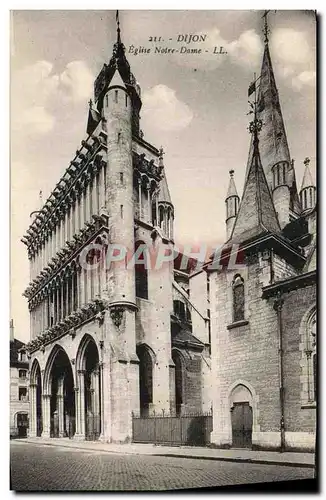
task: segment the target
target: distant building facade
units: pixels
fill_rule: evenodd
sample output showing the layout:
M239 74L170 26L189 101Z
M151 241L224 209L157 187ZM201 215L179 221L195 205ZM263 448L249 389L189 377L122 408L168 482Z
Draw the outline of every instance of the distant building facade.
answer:
M28 428L29 401L28 388L28 373L29 365L26 351L24 343L19 340L14 338L14 327L13 322L11 319L10 330L10 437L26 437Z

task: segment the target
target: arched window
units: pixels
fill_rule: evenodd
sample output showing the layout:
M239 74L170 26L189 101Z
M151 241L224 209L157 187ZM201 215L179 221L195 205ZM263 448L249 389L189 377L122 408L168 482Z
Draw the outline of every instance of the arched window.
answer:
M172 354L172 359L174 363L175 367L175 404L176 416L180 416L182 412L182 406L184 403L184 374L182 358L179 352L173 349Z
M137 252L136 258L136 262L139 261L141 262L135 264L135 271L136 293L136 297L148 299L148 272L146 266L146 244L142 241L137 241L135 244L135 252ZM142 250L137 250L142 246Z
M179 319L183 320L187 319L186 318L185 304L182 301L178 300L174 300L173 303L174 313Z
M141 345L136 347L136 352L139 359L139 383L140 405L140 412L141 416L148 416L150 407L153 401L153 362L151 354L147 346Z
M316 312L314 312L309 321L307 327L307 348L308 370L308 374L309 378L308 382L309 392L309 401L317 401L317 363L316 340Z
M233 322L244 320L244 307L245 303L244 288L244 282L240 275L236 275L232 283L233 299Z

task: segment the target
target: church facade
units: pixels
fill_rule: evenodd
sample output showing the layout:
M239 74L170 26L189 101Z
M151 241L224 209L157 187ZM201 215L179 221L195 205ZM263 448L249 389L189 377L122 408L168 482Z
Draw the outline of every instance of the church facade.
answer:
M313 450L315 442L317 391L316 308L316 192L307 157L302 187L298 192L294 163L291 158L266 34L258 95L255 89L254 118L250 126L252 136L242 197L238 197L233 169L226 199L226 241L217 263L215 255L194 273L192 263L185 265L181 254L174 257L174 210L165 173L163 151L146 141L139 125L141 91L126 58L118 23L117 38L110 61L104 65L94 84L94 103L90 101L86 135L65 173L33 220L22 241L27 246L31 269L31 281L25 292L29 305L31 324L31 340L28 345L30 378L29 436L68 436L77 439L100 439L110 442L129 442L132 438L133 414L148 418L154 415L178 416L212 412L211 446L240 448Z
M244 188L241 199L238 195L232 169L226 200L226 242L218 259L213 256L200 273L190 279L191 296L195 302L198 294L198 281L209 279L209 296L211 327L211 362L213 421L211 443L218 447L247 447L256 449L313 450L315 446L317 391L316 314L316 190L309 167L309 157L305 161L305 171L301 189L297 189L294 163L291 159L272 65L266 29L265 45L258 90L255 82L254 120L250 123L251 141Z
M30 357L30 436L68 436L77 439L100 439L110 442L127 442L132 438L132 414L148 417L154 414L182 415L188 412L204 412L211 408L208 389L209 370L208 319L192 307L189 295L189 271L172 258L174 250L173 231L174 211L164 170L163 151L148 143L139 127L139 112L142 105L140 88L133 75L126 57L118 23L117 38L110 61L104 65L94 84L94 104L90 101L86 138L82 142L68 168L41 209L35 216L23 240L27 247L31 269L31 281L25 292L29 305L31 324L31 340L27 346ZM197 315L197 333L192 334L192 320ZM153 265L153 258L162 261L162 265Z

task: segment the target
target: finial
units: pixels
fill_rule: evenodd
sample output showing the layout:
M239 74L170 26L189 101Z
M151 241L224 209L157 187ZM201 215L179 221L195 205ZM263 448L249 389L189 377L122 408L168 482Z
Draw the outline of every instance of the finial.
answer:
M119 16L119 12L117 9L116 14L117 31L117 43L120 44L121 44L120 27Z
M310 158L308 157L306 157L304 161L304 165L307 166L310 164Z
M89 105L89 109L92 109L93 102L91 98L88 103Z
M159 150L159 166L162 167L163 167L163 155L165 154L162 145Z
M267 44L268 42L268 36L270 32L269 28L268 27L268 23L267 16L270 11L271 10L265 10L263 15L262 17L264 20L264 26L263 30L264 38L264 43Z
M254 81L250 84L248 92L248 96L249 98L252 93L254 93L254 102L248 101L250 107L250 111L246 115L253 114L254 118L249 124L248 130L254 137L254 143L259 141L258 140L258 134L260 131L262 127L262 120L258 119L257 114L257 101L256 82L257 84L256 74L254 74Z
M234 170L232 168L229 172L231 178L233 178L234 174Z

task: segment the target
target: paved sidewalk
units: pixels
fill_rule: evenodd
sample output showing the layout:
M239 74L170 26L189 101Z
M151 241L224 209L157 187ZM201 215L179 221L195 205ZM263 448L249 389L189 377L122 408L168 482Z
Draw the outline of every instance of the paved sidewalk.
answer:
M39 438L27 438L23 439L16 439L15 441L33 444L52 446L59 446L77 449L120 454L142 455L146 455L189 458L207 460L214 460L264 464L304 467L314 468L315 458L313 453L307 453L259 451L254 451L242 449L229 449L227 450L203 447L171 446L163 446L152 444L114 444L97 441L81 441L65 438L53 438L49 439Z

